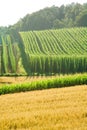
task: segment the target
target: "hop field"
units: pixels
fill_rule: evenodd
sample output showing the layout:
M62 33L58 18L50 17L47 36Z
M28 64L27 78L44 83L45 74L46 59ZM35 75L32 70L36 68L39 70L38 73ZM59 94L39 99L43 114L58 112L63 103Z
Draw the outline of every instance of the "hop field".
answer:
M87 28L72 28L68 29L50 30L39 31L19 32L20 33L17 32L10 35L7 35L3 37L1 35L2 43L0 46L0 55L1 59L0 64L0 74L3 75L46 75L65 74L76 73L87 72Z
M40 31L18 32L3 36L1 36L0 53L0 76L11 76L13 77L0 77L0 116L1 114L0 121L0 130L59 130L86 130L87 128L87 87L87 28L70 28L72 29L48 30ZM24 76L24 77L16 77L18 76ZM79 84L81 86L75 86ZM32 90L37 90L33 92ZM27 76L26 79L25 75ZM42 90L47 89L49 90ZM26 92L30 91L32 92Z

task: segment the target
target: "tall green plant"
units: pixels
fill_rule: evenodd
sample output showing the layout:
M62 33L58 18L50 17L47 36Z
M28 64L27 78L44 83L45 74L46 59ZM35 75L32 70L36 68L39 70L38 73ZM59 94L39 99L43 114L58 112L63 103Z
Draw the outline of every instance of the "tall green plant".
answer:
M2 58L3 62L2 60L3 64L3 68L2 72L7 73L8 71L8 59L7 46L6 42L5 37L2 36Z
M12 47L11 37L8 35L7 34L6 39L8 44L8 48L9 56L11 67L12 72L15 73L16 71L16 63L15 58Z

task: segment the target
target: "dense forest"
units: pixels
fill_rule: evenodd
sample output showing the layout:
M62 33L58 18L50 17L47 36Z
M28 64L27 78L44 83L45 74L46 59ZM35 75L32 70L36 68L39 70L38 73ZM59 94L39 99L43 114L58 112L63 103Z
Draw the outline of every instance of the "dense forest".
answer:
M13 26L13 28L17 29L19 31L36 30L42 30L46 29L61 28L69 27L82 26L87 26L87 3L82 5L73 3L71 4L66 6L62 5L61 7L57 7L53 6L49 8L45 8L45 9L39 11L32 14L28 14L22 19Z
M71 4L64 6L66 5L63 5L59 7L54 6L45 8L36 12L32 13L33 14L28 14L23 18L22 18L16 23L15 24L8 27L0 27L0 34L5 34L9 32L10 30L12 33L12 30L21 31L26 31L37 30L54 29L64 28L77 27L81 26L86 27L87 25L87 3L85 3L82 5L78 3L71 3Z

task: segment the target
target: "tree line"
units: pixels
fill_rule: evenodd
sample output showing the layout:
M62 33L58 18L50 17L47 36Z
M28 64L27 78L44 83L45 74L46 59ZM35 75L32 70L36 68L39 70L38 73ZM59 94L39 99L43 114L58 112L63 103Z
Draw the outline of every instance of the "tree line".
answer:
M63 5L59 7L54 6L45 8L41 10L31 14L27 14L24 18L20 19L16 24L9 28L13 28L17 30L17 31L21 31L36 30L54 29L62 28L66 28L83 26L87 26L87 3L86 3L82 5L78 3L72 3L70 4L65 6Z
M3 34L5 34L9 32L10 30L12 33L12 30L21 31L26 31L37 30L54 29L63 28L80 27L86 27L87 25L87 3L82 4L76 3L72 3L67 5L65 5L67 6L63 5L59 7L56 6L48 7L38 11L31 14L27 14L26 16L22 18L16 23L15 24L8 27L0 27L0 35Z

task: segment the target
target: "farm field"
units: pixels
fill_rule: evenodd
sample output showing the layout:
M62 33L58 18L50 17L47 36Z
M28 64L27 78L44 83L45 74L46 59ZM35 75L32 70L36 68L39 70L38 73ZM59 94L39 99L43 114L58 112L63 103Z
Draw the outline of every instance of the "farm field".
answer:
M72 76L80 76L80 75L84 76L85 75L86 77L86 73L80 74L82 73L78 74L73 74L69 75L71 74L67 75L68 74L62 75L63 74L52 76L1 76L0 79L0 86L8 85L15 84L20 84L32 82L41 81L54 79L58 78L62 78L61 79L65 77Z
M19 76L15 77L17 76L10 77L6 76L2 76L1 78L0 76L0 86L8 84L8 85L13 84L27 83L32 82L43 80L48 79L59 77L60 76L46 76L48 77L44 76L30 76L32 77L26 76Z
M61 77L61 78L65 76L62 75L58 76L58 75L54 76L1 76L0 79L0 86L8 85L17 84L21 84L33 82L40 81L44 80L42 81L46 80L51 79L49 80L53 79Z
M38 75L46 75L65 74L87 72L87 28L71 28L69 29L49 30L36 31L20 32L16 32L9 35L3 36L1 36L0 53L0 75L31 75L29 76Z
M0 28L0 130L87 130L87 3L82 2L76 3L74 2L67 4L67 2L62 5L58 6L57 1L51 6L45 6L47 4L42 1L44 8L36 11L31 10L31 14L29 11L24 17L19 18L18 22L9 24L10 21L13 21L17 18L15 13L18 9L15 10L12 6L15 6L15 2L10 3L10 7L7 9L8 13L3 13L3 7L1 14L2 17L0 23L1 23ZM17 8L19 4L21 10L17 13L21 13L21 17L23 12L28 10L24 9L28 1L21 2L23 3L17 2L16 7ZM5 14L8 14L9 17L6 16L7 20L3 20ZM10 19L10 13L16 17ZM9 2L7 2L6 7L9 7ZM31 9L33 4L30 3ZM1 3L2 7L5 3ZM5 22L8 24L4 26ZM52 0L51 3L49 2L50 5L52 4ZM22 8L22 3L24 4Z
M3 36L0 36L1 40L0 49L0 108L0 130L78 130L86 130L87 128L87 86L87 28L72 28L70 29L48 30L40 31L18 32ZM46 88L48 90L42 90ZM32 92L26 92L30 90Z
M87 130L87 85L81 85L83 86L79 86L64 88L53 89L36 91L23 93L11 94L4 95L0 96L0 130Z
M54 88L58 88L67 87L79 85L86 85L87 83L87 73L82 73L84 74L80 73L82 74L73 74L69 75L51 76L46 77L48 76L41 76L21 77L0 77L0 95L12 93L24 92L27 91L40 90Z

